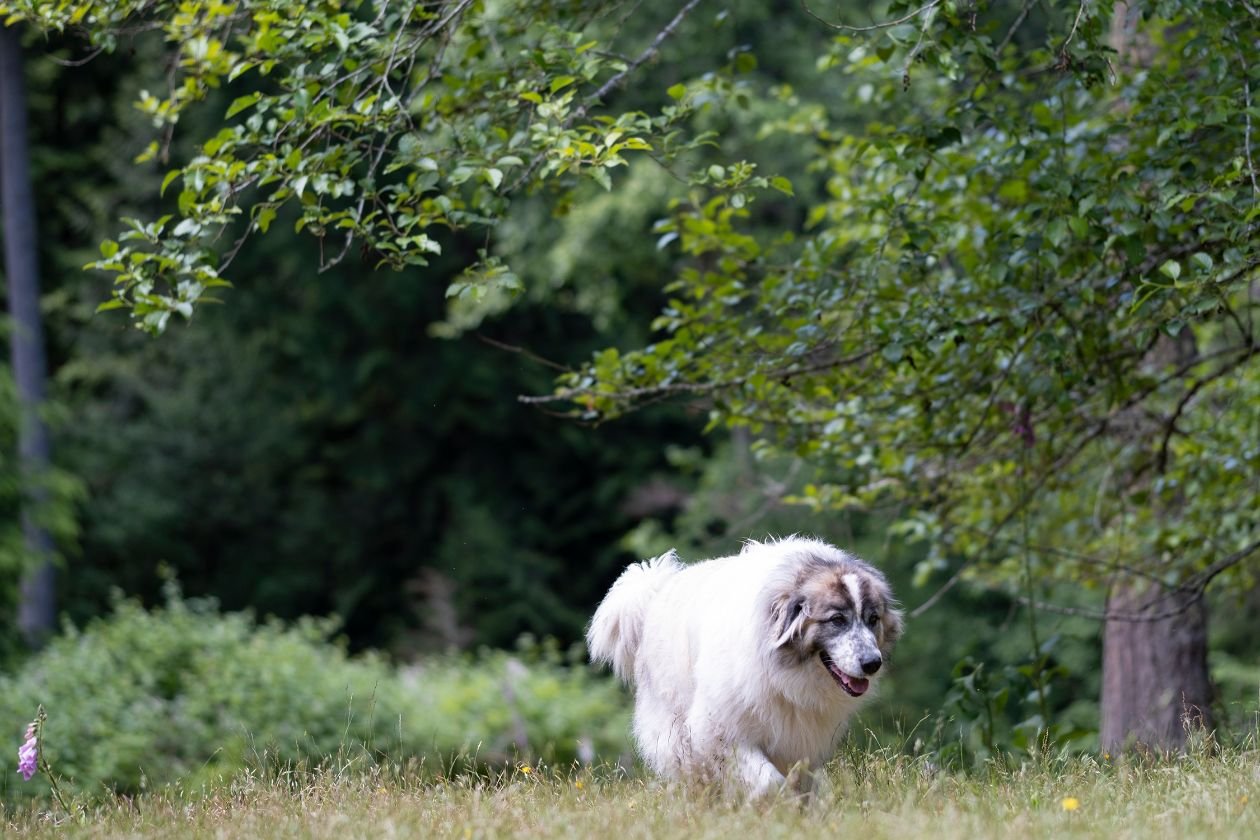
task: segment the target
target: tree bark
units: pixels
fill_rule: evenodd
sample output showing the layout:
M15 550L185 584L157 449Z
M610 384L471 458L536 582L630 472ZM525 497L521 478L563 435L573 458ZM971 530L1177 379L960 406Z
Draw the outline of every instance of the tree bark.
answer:
M1190 729L1200 727L1211 730L1211 686L1208 668L1208 614L1201 592L1171 592L1154 585L1125 581L1115 585L1108 597L1108 613L1153 620L1107 619L1104 632L1100 743L1103 750L1117 752L1134 747L1163 751L1182 750Z
M0 25L0 212L3 216L4 261L11 323L11 360L20 410L18 456L23 484L22 529L31 565L19 585L18 627L30 646L39 646L55 628L55 572L53 564L53 542L48 532L39 522L36 512L44 497L40 480L50 464L50 442L41 414L45 393L46 373L38 277L36 218L29 161L24 82L20 40L17 28Z

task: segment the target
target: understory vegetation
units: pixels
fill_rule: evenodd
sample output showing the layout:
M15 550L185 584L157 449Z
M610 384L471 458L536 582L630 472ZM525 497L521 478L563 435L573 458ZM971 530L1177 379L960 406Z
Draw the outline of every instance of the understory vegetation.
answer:
M67 795L89 802L114 793L129 796L174 785L192 790L211 780L234 780L252 768L279 768L301 762L316 765L348 753L370 762L414 761L443 774L506 766L519 756L563 765L596 755L615 761L627 748L628 711L620 687L582 667L569 667L576 652L562 652L555 644L521 641L516 650L429 657L423 664L398 668L376 654L349 655L342 644L327 641L336 628L332 621L308 619L289 626L273 621L258 623L250 613L221 613L211 600L184 600L171 586L165 607L146 610L133 601L118 601L111 616L67 631L11 675L0 675L0 717L7 731L19 731L42 704L49 717L42 736L47 758ZM0 777L0 804L52 799L44 772L29 782L9 772Z

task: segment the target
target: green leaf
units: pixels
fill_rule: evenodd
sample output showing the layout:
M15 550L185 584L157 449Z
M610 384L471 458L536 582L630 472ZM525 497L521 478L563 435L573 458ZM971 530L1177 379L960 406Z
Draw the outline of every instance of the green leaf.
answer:
M261 98L261 92L255 92L237 98L231 104L227 110L225 118L229 119L244 110L256 104Z
M1177 281L1181 273L1181 266L1176 260L1166 260L1159 268L1159 272L1173 281Z
M1052 246L1057 249L1061 246L1067 235L1067 224L1063 218L1056 218L1049 223L1045 230L1045 236Z
M667 89L667 93L672 99L677 100L683 99L687 92L687 87L683 84L679 83L673 85Z
M794 196L794 191L792 183L788 178L781 176L775 176L770 179L769 183L771 187L789 196Z
M1191 256L1190 261L1202 272L1206 273L1212 270L1214 263L1211 256L1203 252L1197 252Z
M962 137L960 130L954 126L947 126L927 140L929 147L935 150L941 149L961 141Z
M103 258L109 259L115 256L119 250L119 245L115 240L107 239L100 243L99 249Z
M266 233L271 223L275 218L277 214L273 206L263 205L259 210L256 220L256 225L261 232Z
M182 169L175 169L167 173L162 182L160 189L159 194L164 196L165 191L169 184L182 174Z
M554 94L577 81L577 77L567 75L557 77L551 81L549 86L550 92Z

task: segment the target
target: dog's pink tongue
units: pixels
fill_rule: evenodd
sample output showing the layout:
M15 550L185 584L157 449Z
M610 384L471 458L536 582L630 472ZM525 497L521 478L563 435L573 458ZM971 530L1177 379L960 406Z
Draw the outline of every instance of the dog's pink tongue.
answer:
M846 685L855 695L861 695L865 693L869 686L869 680L862 678L857 678L844 674L843 678Z

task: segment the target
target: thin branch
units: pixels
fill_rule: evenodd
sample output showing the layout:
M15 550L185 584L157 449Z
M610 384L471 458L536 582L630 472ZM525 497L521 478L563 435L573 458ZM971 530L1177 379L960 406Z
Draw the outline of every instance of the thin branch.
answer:
M665 397L676 394L704 394L742 386L759 373L770 379L790 378L853 364L866 360L877 352L877 348L870 348L849 356L805 366L781 368L769 371L756 371L728 380L714 380L703 382L679 382L633 388L622 391L599 395L622 400L635 400L645 397ZM525 395L518 396L518 401L528 404L543 404L571 400L578 396L593 392L588 388L562 389L550 395L529 396Z
M908 613L908 618L913 619L918 617L934 606L946 593L956 586L961 579L963 572L968 568L969 564L964 563L955 573L952 577L945 582L941 587L920 605Z
M389 82L389 75L393 71L406 23L411 17L415 10L417 4L414 0L401 18L399 28L392 42L390 55L385 64L380 77L379 85L385 89L395 101L400 101ZM379 98L372 108L375 114L380 112L382 105Z
M804 11L812 18L830 28L850 32L869 32L889 28L906 22L939 5L942 0L932 0L924 5L900 18L862 27L859 27L833 23L821 17L810 8L806 0L801 0L801 5Z
M1067 49L1074 37L1077 31L1087 6L1088 0L1081 0L1073 24L1069 33L1060 50L1060 54L1066 54Z
M321 253L321 263L317 273L321 274L331 269L342 261L348 253L355 237L355 230L353 226L347 229L342 249L330 261L324 261ZM392 136L385 136L382 140L374 158L370 163L364 181L373 178L392 140ZM366 192L360 198L356 206L355 223L361 223L367 198Z
M988 544L1003 544L1016 548L1030 550L1038 554L1061 558L1096 567L1106 572L1120 572L1137 577L1142 577L1157 585L1164 586L1162 579L1157 575L1115 560L1105 560L1096 556L1057 547L1043 545L1029 541L995 535L990 537L986 535ZM949 527L985 535L982 529L960 523L954 523Z
M1251 94L1249 80L1250 69L1243 54L1240 50L1239 57L1243 64L1243 83L1245 99L1245 107L1244 111L1245 119L1244 145L1249 174L1254 196L1260 196L1260 185L1257 180L1257 175L1253 157L1251 137L1252 133L1251 106Z
M1004 49L1011 41L1016 33L1027 17L1032 7L1038 0L1025 0L1020 12L1002 40L995 49L995 54L999 56Z
M1170 441L1177 423L1188 404L1203 387L1235 370L1260 351L1260 346L1253 345L1236 359L1198 380L1188 387L1165 422L1165 428L1157 459L1157 469L1160 474L1164 473L1167 465Z
M691 11L699 4L702 0L689 0L655 37L645 49L621 71L610 78L565 119L563 126L567 127L575 121L585 117L589 110L611 91L622 84L627 77L659 52L662 45L676 30ZM546 157L546 152L540 152L531 161L529 165L512 184L506 192L514 192L529 180Z
M903 68L903 74L902 79L903 87L908 87L910 83L910 69L913 62L921 51L925 39L935 13L935 8L927 10L923 17L920 29L919 37L915 45L908 53Z
M83 58L77 59L64 59L54 56L50 56L51 60L57 64L66 67L79 67L87 64L99 56L106 48L102 46L93 50Z
M555 370L567 373L572 372L571 368L538 355L523 347L505 343L489 337L481 333L476 333L476 337L485 344L510 353L519 354L530 360Z
M690 12L699 4L700 0L690 0L677 14L657 35L649 46L633 61L619 73L612 77L586 100L588 105L599 101L608 93L620 85L626 77L657 53L662 45L674 32ZM587 104L578 110L581 115L585 115Z
M1147 609L1182 594L1191 596L1184 604L1156 613L1102 610L1058 605L1029 599L1023 596L1015 596L1015 600L1023 605L1062 615L1090 618L1094 620L1130 623L1146 623L1164 620L1182 615L1198 603L1207 587L1215 577L1260 550L1260 539L1238 551L1214 563L1206 569L1148 603Z

